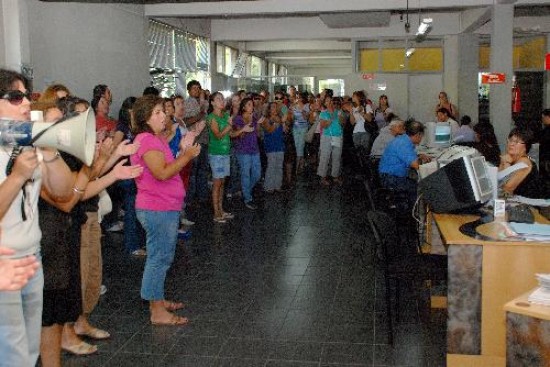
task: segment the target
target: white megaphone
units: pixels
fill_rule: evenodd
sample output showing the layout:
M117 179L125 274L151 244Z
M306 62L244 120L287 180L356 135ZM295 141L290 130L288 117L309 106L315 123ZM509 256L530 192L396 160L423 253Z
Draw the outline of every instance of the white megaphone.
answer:
M53 123L26 121L19 121L0 119L0 145L48 147L57 149L70 154L79 159L85 164L89 166L92 164L94 158L96 142L95 119L95 115L90 107L88 110L79 114Z

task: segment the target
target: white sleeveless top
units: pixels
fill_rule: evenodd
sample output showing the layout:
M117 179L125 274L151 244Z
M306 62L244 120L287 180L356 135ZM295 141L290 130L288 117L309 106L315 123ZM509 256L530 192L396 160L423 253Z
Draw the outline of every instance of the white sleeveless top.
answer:
M26 195L23 204L27 220L23 221L22 212L23 190L20 190L16 197L11 204L5 215L0 222L1 233L0 240L0 245L13 249L15 253L11 258L17 258L35 254L40 250L41 232L38 219L38 201L40 193L42 178L42 174L40 166L35 170L32 182L28 182L23 186ZM6 179L6 168L11 152L11 147L5 146L0 146L0 183Z

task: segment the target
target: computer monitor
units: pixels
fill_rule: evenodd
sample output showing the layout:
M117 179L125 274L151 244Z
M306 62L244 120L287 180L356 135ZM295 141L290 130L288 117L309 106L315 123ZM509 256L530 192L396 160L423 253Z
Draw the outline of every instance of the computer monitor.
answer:
M446 123L428 122L425 125L426 127L423 144L430 148L444 148L450 146L451 143L452 131L450 124Z
M492 183L489 176L484 156L464 156L450 162L419 182L419 190L424 201L430 205L432 211L439 213L447 213L466 212L475 210L492 198L493 192Z

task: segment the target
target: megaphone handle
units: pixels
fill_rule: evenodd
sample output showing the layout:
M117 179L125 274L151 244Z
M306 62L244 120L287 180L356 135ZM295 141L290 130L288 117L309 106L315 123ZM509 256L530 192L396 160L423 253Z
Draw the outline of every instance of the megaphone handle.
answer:
M20 146L14 146L10 155L10 158L7 164L6 169L6 176L8 176L11 174L15 161L15 160L21 153L23 148Z
M14 146L10 155L10 158L6 166L6 176L9 176L11 173L16 159L21 153L23 149L22 147L17 145L18 146ZM25 212L25 204L26 196L25 185L23 185L22 190L21 211L22 216L22 220L25 221L27 220L27 216Z

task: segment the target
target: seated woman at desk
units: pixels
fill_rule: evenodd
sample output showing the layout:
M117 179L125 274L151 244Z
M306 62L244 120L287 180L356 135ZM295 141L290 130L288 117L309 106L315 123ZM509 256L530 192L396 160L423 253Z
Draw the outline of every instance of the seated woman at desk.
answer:
M511 173L506 181L501 187L505 195L518 195L531 198L541 198L538 170L535 162L527 155L534 139L533 133L529 130L523 130L516 128L508 134L506 153L502 155L499 167L500 171L519 163L525 163L527 167L519 169Z

